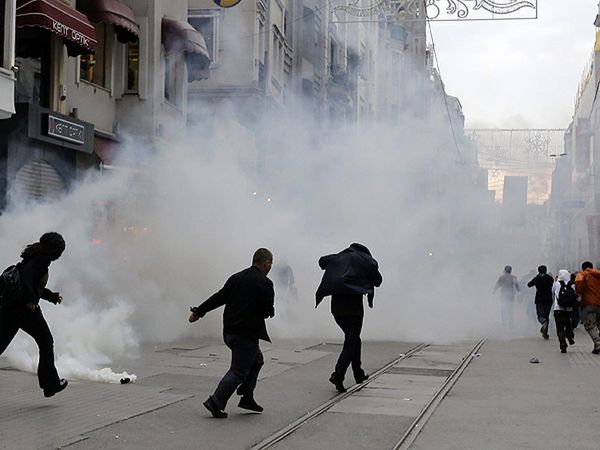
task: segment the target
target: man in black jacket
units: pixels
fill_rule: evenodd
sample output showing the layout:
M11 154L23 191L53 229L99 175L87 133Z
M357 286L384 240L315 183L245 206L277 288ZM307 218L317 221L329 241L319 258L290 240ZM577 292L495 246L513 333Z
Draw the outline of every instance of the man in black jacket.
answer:
M344 342L342 351L329 381L333 384L340 393L346 391L343 383L346 371L351 364L356 383L363 383L369 376L362 370L361 355L361 340L360 336L364 316L363 295L367 295L369 307L373 308L374 287L379 287L382 282L382 277L378 269L378 264L369 251L363 244L353 243L350 247L337 254L323 256L319 260L319 265L325 272L316 293L316 307L325 296L332 295L331 311L337 324L344 333Z
M544 339L549 340L548 330L550 313L552 309L553 302L552 293L552 289L554 282L553 277L547 273L547 267L541 264L538 268L538 274L530 281L526 284L530 288L536 286L535 304L538 320L541 325L540 331Z
M229 399L236 390L241 397L238 407L257 412L262 412L263 408L255 402L253 394L260 370L264 363L263 356L259 346L259 339L271 342L266 329L265 319L274 316L274 294L273 283L267 277L273 262L273 255L268 249L260 248L254 253L252 266L231 276L220 290L197 307L192 307L189 321L194 322L209 312L224 305L223 324L224 343L231 349L232 359L230 368L221 380L214 392L203 404L215 418L224 418L228 416L224 410Z

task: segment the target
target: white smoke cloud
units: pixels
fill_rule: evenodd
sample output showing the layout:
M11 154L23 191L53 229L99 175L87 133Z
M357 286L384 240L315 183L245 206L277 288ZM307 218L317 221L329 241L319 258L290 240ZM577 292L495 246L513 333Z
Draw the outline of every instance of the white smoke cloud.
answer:
M407 116L400 124L320 127L314 117L299 110L289 115L265 113L251 128L215 120L219 127L212 136L193 134L171 138L135 170L109 170L87 180L62 199L48 204L27 204L17 200L0 218L0 232L4 237L0 260L6 266L15 262L23 247L51 229L64 235L68 247L62 257L51 265L48 288L60 291L65 301L58 307L43 302L43 309L55 337L57 364L62 376L112 382L131 375L108 367L120 358L134 352L140 342L168 342L187 336L221 335L221 311L213 312L192 326L187 321L189 305L197 305L221 288L229 275L250 265L253 250L263 246L273 250L275 261L272 278L285 261L294 271L296 295L287 292L284 285L276 285L276 317L268 322L273 339L311 337L340 338L341 333L330 316L328 300L315 310L314 293L323 274L316 263L321 255L339 252L353 242L365 243L379 262L384 281L376 293L375 308L366 312L363 339L446 342L485 335L500 337L523 336L530 332L524 320L517 320L515 331L501 329L498 299L491 297L492 288L504 264L512 264L517 275L537 265L536 246L518 243L502 225L496 205L485 202L485 192L474 189L469 157L459 164L443 108L430 118ZM34 372L37 359L35 344L21 333L5 353L12 365ZM139 152L139 142L130 143ZM154 153L149 147L141 153Z

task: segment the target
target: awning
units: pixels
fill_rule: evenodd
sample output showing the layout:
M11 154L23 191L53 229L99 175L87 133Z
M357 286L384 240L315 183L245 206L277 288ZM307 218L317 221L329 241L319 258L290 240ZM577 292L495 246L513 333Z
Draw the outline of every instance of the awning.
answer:
M94 144L93 146L94 152L104 165L113 165L118 158L119 153L122 149L122 144L114 139L101 136L96 133L94 136Z
M184 53L185 58L188 69L188 82L209 78L210 56L203 35L186 22L167 18L163 18L161 33L163 45L167 54Z
M28 27L37 27L46 29L63 38L67 47L70 57L95 51L97 45L95 29L86 16L58 0L17 0L16 15L16 24L17 28Z
M133 42L139 40L140 28L135 19L135 13L126 5L118 0L88 0L85 2L79 2L78 9L86 15L92 23L98 23L102 22L114 25L118 41L122 43Z

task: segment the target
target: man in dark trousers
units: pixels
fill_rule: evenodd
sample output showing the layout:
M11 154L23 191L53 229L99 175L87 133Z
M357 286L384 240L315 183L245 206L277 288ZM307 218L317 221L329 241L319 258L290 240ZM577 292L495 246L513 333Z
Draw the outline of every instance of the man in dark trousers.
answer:
M323 256L319 260L319 265L325 272L316 293L316 307L325 296L332 295L331 311L337 324L344 333L344 341L343 348L333 372L329 380L339 392L346 392L343 382L347 369L351 365L356 384L364 382L369 377L362 368L361 359L361 340L360 336L364 316L363 295L367 295L369 307L373 308L374 287L379 287L382 282L382 277L378 269L378 264L366 246L354 242L350 247L336 254Z
M191 308L190 322L195 322L209 312L224 305L223 324L224 343L230 348L232 355L231 365L214 392L203 404L215 418L226 418L228 414L224 410L229 399L236 390L241 397L238 407L257 412L262 412L263 408L255 402L253 393L256 386L259 372L264 363L263 356L259 346L259 339L271 342L266 329L265 319L274 316L274 295L273 282L266 277L272 267L273 255L268 249L260 248L254 254L251 267L231 276L220 291L214 294L199 306Z
M541 264L538 268L538 273L532 280L527 283L527 287L536 287L535 301L537 317L540 324L542 325L540 331L544 339L549 339L548 330L550 313L553 305L552 288L555 280L547 272L547 267Z

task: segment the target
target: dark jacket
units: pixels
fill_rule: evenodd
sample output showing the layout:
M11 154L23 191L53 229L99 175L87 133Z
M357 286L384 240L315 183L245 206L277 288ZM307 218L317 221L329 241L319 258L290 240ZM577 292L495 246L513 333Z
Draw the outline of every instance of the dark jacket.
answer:
M552 288L554 283L553 277L547 274L538 274L530 281L526 284L529 288L536 286L535 304L553 304L552 292Z
M255 266L252 266L231 276L226 282L224 287L196 308L196 314L201 318L208 312L225 305L223 317L223 331L227 334L234 334L250 338L262 339L271 342L266 329L265 319L274 316L274 291L272 281Z
M22 260L18 265L21 287L23 295L23 303L35 305L39 303L40 297L54 304L58 303L59 294L51 291L45 287L48 280L48 270L52 261L48 255L44 254L35 254Z
M346 249L337 254L323 256L319 260L319 265L325 272L316 293L316 305L317 307L324 297L329 295L344 296L356 294L362 295L367 294L370 307L374 296L374 287L379 287L382 282L382 277L378 269L378 264L365 246L354 242Z

